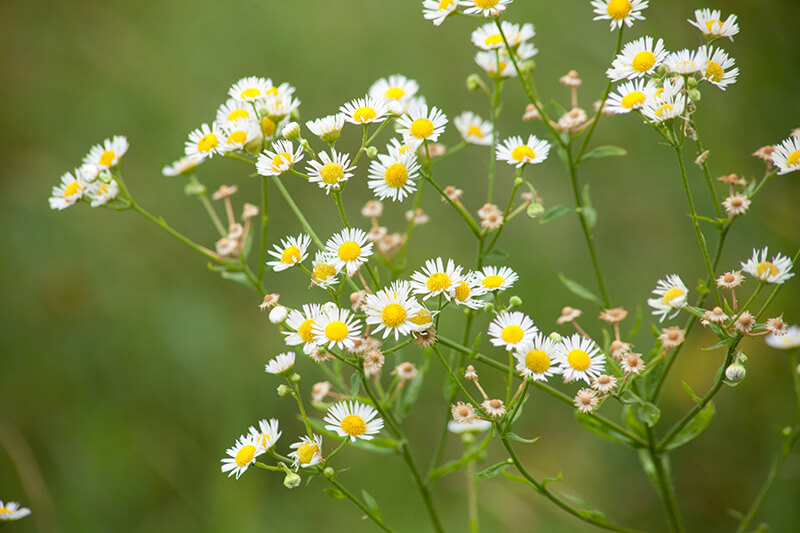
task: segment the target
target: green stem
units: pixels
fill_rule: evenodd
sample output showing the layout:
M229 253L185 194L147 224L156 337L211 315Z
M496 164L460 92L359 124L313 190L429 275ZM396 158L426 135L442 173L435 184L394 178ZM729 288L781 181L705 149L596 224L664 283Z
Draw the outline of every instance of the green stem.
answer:
M466 478L468 501L468 520L470 532L475 533L479 533L479 513L478 508L477 485L478 481L474 476L476 470L475 465L475 461L467 461L466 470ZM471 446L467 444L465 452L468 454Z
M329 482L347 498L351 501L375 523L379 527L384 531L389 533L393 533L393 530L383 523L384 522L339 482L332 478L327 478Z
M347 219L343 204L341 199L341 195L340 191L335 191L331 194L337 206L339 213L341 219L345 226L345 227L350 228L350 225Z
M307 434L309 438L313 438L313 432L301 398L299 388L296 383L291 380L287 378L287 382L289 383L289 386L292 391L298 405L301 416L306 429Z
M677 502L672 483L667 474L663 456L657 450L656 438L651 427L647 426L647 430L648 444L647 451L653 463L657 481L657 488L665 510L669 523L670 531L674 533L683 533L685 530L681 520Z
M461 204L456 203L447 196L439 184L433 180L432 176L423 174L426 180L433 185L440 194L442 198L446 200L459 214L476 237L481 237L481 229L472 217Z
M497 120L499 117L499 106L503 81L500 79L495 79L494 84L494 88L491 103L490 117L492 128L492 142L490 147L488 175L488 186L487 203L492 203L493 199L494 185L496 170L496 147L498 143Z
M221 237L226 237L227 233L217 213L214 209L207 195L205 193L198 196L198 197L208 213L214 225Z
M273 176L273 180L287 203L299 221L306 232L310 235L312 239L319 248L324 249L324 245L312 228L285 187L280 180L278 176Z
M261 183L262 194L261 203L261 220L260 243L258 261L257 276L260 283L263 280L265 268L265 260L267 245L268 207L268 184L266 176L261 176Z
M700 165L700 166L703 171L715 209L718 218L723 218L722 208L707 164L704 158ZM693 119L690 124L695 133L695 144L698 158L705 150L697 130L696 124Z

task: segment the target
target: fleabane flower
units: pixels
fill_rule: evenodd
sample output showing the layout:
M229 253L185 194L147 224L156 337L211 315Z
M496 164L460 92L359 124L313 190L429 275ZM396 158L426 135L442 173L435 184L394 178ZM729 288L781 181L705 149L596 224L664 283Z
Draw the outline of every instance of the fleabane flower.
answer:
M216 122L222 126L224 126L229 123L233 123L240 119L257 120L251 104L237 99L230 98L218 108L216 116Z
M514 355L517 360L516 370L522 375L537 381L546 381L551 376L555 374L560 374L561 370L558 365L559 355L562 345L553 341L548 337L543 335L541 332L536 332L531 343L518 346L514 351Z
M622 84L618 86L615 92L610 93L607 102L607 107L609 111L618 114L624 114L643 107L648 100L652 98L657 88L649 81L640 78Z
M285 343L289 346L295 346L303 344L303 351L307 354L311 353L316 344L313 328L314 324L323 314L323 310L321 304L304 304L301 310L291 310L284 324L293 331L281 331L285 337Z
M230 88L228 94L234 99L243 102L254 102L266 96L267 91L272 86L266 79L256 76L244 77L238 81Z
M684 49L668 54L663 63L669 68L670 72L682 75L688 75L704 71L707 59L705 46L695 50Z
M275 122L279 122L299 108L301 101L287 94L275 96L268 96L259 102L258 107L259 113Z
M735 82L739 72L738 67L735 67L735 61L721 48L714 49L710 46L705 48L703 53L707 59L701 71L702 78L723 90L729 85Z
M264 419L258 422L258 428L251 426L248 431L250 436L254 439L259 449L258 455L267 451L274 447L282 433L279 429L279 421L274 418L268 420Z
M759 251L754 249L752 257L746 261L740 264L745 272L758 279L767 283L774 284L782 284L795 275L790 272L792 268L792 260L787 257L780 254L775 255L770 262L767 259L768 249L766 247Z
M455 284L455 288L453 294L453 302L458 305L462 305L474 309L478 309L484 307L484 302L478 298L488 291L481 283L478 276L472 272L467 272L460 281Z
M397 341L401 335L405 336L421 328L409 320L423 310L419 303L410 295L411 287L407 281L395 282L391 287L380 290L374 294L367 294L365 307L366 315L366 324L378 326L372 332L377 333L383 330L383 339L392 334Z
M225 139L224 133L217 123L213 123L210 127L207 123L203 123L200 128L193 130L189 135L189 139L185 144L185 155L190 157L193 156L201 156L210 158L221 151L220 145Z
M49 201L50 209L55 209L62 210L73 205L83 197L84 191L86 184L83 178L81 169L75 169L74 173L67 172L61 176L61 183L53 187Z
M467 8L463 11L467 14L481 15L487 18L496 16L503 12L512 0L462 0L462 4Z
M473 31L471 38L474 45L483 50L493 50L503 48L505 45L503 38L504 34L509 46L514 47L530 39L535 36L535 31L532 24L525 24L521 27L517 24L512 23L505 21L501 21L502 35L494 23L487 23Z
M355 318L350 311L338 308L334 308L324 311L322 315L316 320L312 326L312 330L316 344L330 348L337 347L341 349L351 349L355 344L355 340L360 334L362 327Z
M435 142L443 132L448 121L446 115L439 109L435 106L429 109L427 105L423 104L424 105L414 106L409 109L407 114L398 119L397 123L398 125L397 132L403 135L404 142L416 148L425 141Z
M339 137L344 125L345 118L343 114L338 113L334 115L329 115L321 118L306 122L305 125L311 132L325 142L330 143L334 143Z
M5 503L0 499L0 522L5 521L18 520L31 514L30 509L21 507L19 503L10 501Z
M258 442L255 436L248 433L239 437L234 446L225 451L228 456L222 459L221 472L229 472L228 477L235 475L238 481L241 476L255 461L257 456L267 451Z
M491 122L482 120L479 116L469 111L466 111L455 117L453 123L466 143L480 145L491 145L493 138L493 131Z
M493 345L502 347L508 351L514 350L525 345L532 344L535 334L539 331L530 318L522 312L515 311L513 312L501 312L490 324L488 330L490 341Z
M281 140L274 143L269 150L265 150L258 158L256 162L256 169L259 174L263 176L278 176L288 171L295 164L303 159L303 148L299 144L296 150L295 150L291 141L285 140Z
M394 74L386 78L382 78L376 81L370 88L368 92L369 96L378 101L382 100L388 103L396 102L402 104L407 103L410 99L414 98L419 90L419 86L417 82L400 74Z
M541 140L534 135L530 135L525 143L520 136L515 136L504 140L503 143L497 146L496 153L497 160L506 162L510 165L515 166L519 168L526 164L533 164L540 163L546 159L549 153L550 145L547 141Z
M800 347L800 327L793 325L788 327L787 331L782 335L776 335L772 333L766 336L765 340L767 344L773 348L787 350Z
M476 273L476 277L481 286L488 291L501 291L511 287L518 280L518 276L511 268L503 266L502 267L486 266L480 271Z
M771 159L773 163L779 170L778 174L781 175L795 171L800 170L800 138L792 136L775 146L775 150L771 153Z
M474 58L475 63L489 75L496 78L507 78L516 77L517 73L510 58L504 49L500 49L499 53L494 51L483 51L477 52Z
M577 333L563 339L558 362L565 382L570 382L583 379L588 385L592 379L602 374L605 368L605 356L599 349L592 340L583 337Z
M377 416L378 412L371 406L355 401L337 403L330 407L324 421L328 423L325 428L335 432L341 437L350 438L351 442L355 442L356 438L367 440L373 439L373 435L379 433L383 426L383 419Z
M290 374L295 362L295 354L292 352L286 352L277 355L265 364L265 372L272 374L286 376Z
M277 260L269 262L265 263L272 267L275 272L279 272L287 269L305 260L308 256L307 251L311 241L310 237L304 233L296 237L288 237L283 239L279 245L274 245L272 250L268 253Z
M346 269L348 276L352 276L367 259L373 252L373 243L368 242L367 234L362 230L357 228L346 228L334 235L326 242L325 249L331 256L337 269Z
M426 300L434 296L442 295L448 300L452 299L459 282L463 280L462 271L462 267L455 264L452 259L448 259L446 265L440 257L427 260L421 270L414 272L411 276L411 286L415 294L424 295L422 300Z
M89 152L83 159L83 163L95 165L99 170L104 170L118 166L121 157L128 151L129 144L125 136L115 136L110 139L105 139L103 143L92 146Z
M630 79L640 77L654 72L657 67L667 58L667 52L664 47L663 39L659 39L654 43L653 37L645 36L626 44L614 60L611 67L605 72L612 81L618 81L625 78Z
M205 160L205 156L199 155L195 155L191 156L185 156L168 165L164 166L162 170L162 174L169 177L186 174L190 173Z
M397 152L389 155L379 154L377 159L372 160L369 167L368 186L378 198L383 199L390 198L394 201L401 201L416 190L415 180L419 177L419 165L417 157L413 150L407 150L402 153Z
M296 469L300 467L309 467L318 464L322 459L321 453L322 441L322 437L314 433L313 437L301 436L299 441L292 444L289 447L294 450L287 455L294 460L293 466Z
M337 267L337 263L329 253L324 251L318 251L315 255L312 265L311 283L322 288L326 288L336 284L339 281L337 276L339 272L339 268Z
M672 312L671 318L677 315L681 308L685 307L687 302L688 290L678 275L672 274L667 276L665 280L658 280L656 288L651 292L659 297L646 300L653 309L652 315L660 315L660 323Z
M318 154L320 161L310 160L309 165L306 169L310 177L309 182L316 183L329 194L333 190L339 190L346 181L354 175L352 171L356 168L350 165L350 160L347 154L331 149L330 157L325 151Z
M112 179L107 182L106 181L98 180L86 186L85 192L85 196L89 199L91 207L97 207L105 205L115 199L119 192L119 185L116 180Z
M423 15L426 20L430 20L437 26L441 25L447 17L451 15L457 11L459 4L459 0L423 0Z
M653 123L660 123L677 118L682 115L685 109L686 97L682 94L669 95L665 90L658 97L659 91L657 90L654 96L648 99L641 108L642 114Z
M385 101L381 100L377 100L369 96L355 99L341 106L340 111L344 116L346 121L353 124L360 125L372 123L382 122L386 116L387 110Z
M646 0L593 0L590 5L594 8L593 12L597 15L592 20L611 20L610 29L621 28L624 23L627 27L632 27L634 20L644 20L641 11L648 7L649 2Z
M736 23L737 16L732 14L722 21L720 10L712 10L707 8L695 10L695 20L688 19L689 23L697 28L707 37L711 39L726 37L733 41L733 36L739 32L739 27Z
M227 123L221 127L224 136L220 146L220 151L227 151L242 150L256 142L260 145L262 134L257 122L250 119L239 119L235 121Z

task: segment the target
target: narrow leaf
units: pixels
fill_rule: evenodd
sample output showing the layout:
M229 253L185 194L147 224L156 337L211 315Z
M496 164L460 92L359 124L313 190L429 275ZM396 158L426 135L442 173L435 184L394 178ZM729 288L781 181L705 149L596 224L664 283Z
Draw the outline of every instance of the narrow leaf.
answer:
M623 148L611 145L603 145L595 148L584 154L581 159L581 162L588 159L596 159L614 156L622 156L627 155L627 151Z
M666 448L666 451L670 451L686 444L694 439L705 430L715 415L715 408L713 402L709 402L678 434Z
M367 507L380 519L381 515L379 507L376 501L366 490L362 489L362 496Z
M344 499L347 497L340 490L334 487L328 487L323 489L323 491L331 497L335 499Z
M559 273L559 279L566 287L569 291L578 296L594 303L601 308L605 305L600 298L582 285L565 277L562 273Z
M627 436L603 424L594 416L582 413L576 411L576 419L580 425L599 436L613 442L625 444L634 448L639 447L638 443L632 440Z
M491 466L484 470L474 474L474 477L481 479L486 479L493 478L507 468L512 465L511 459L506 459L508 460L496 464Z
M698 404L702 402L702 400L693 390L689 385L687 382L683 381L682 384L684 389Z
M546 212L539 217L539 223L544 224L567 214L572 213L576 210L574 208L566 205L559 204L551 207L545 211Z
M542 479L541 483L542 487L546 487L549 483L554 482L561 482L563 481L563 477L561 472L560 472L554 477L547 477L543 479Z
M351 396L353 397L357 396L360 388L362 377L361 372L355 372L351 377L350 381L351 389Z
M542 437L536 437L532 439L526 439L512 432L506 433L506 437L512 440L529 444L534 443L540 439Z
M509 253L503 250L493 250L485 256L485 260L491 262L503 263L507 262L510 257Z

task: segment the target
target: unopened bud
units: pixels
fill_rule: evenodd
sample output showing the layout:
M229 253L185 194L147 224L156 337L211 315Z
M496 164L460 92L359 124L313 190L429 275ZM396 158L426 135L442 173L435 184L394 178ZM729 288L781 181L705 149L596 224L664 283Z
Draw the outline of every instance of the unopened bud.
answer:
M658 76L664 76L669 73L669 67L665 64L661 64L657 69L656 73L657 72Z
M301 134L300 125L296 122L289 122L282 129L281 133L284 138L288 140L295 140L300 138L300 132Z
M543 214L545 210L544 206L540 203L536 202L529 205L526 211L527 215L532 218L535 218Z
M193 195L201 196L206 194L207 190L205 186L201 183L194 181L196 182L190 182L185 185L184 191L187 196L195 196Z
M732 383L736 383L740 382L745 379L746 375L746 368L742 365L738 363L734 363L726 368L725 373L726 379Z
M374 146L369 146L366 150L365 152L368 158L374 158L377 156L378 152L378 148Z
M514 185L518 187L524 184L525 182L524 178L518 177L516 179L515 177Z
M296 487L300 485L302 481L301 477L297 473L289 472L285 477L283 483L286 488L291 489Z
M521 72L527 72L525 73L533 72L535 68L535 64L533 60L528 60L522 62L518 65Z
M521 306L522 302L521 298L517 296L512 296L509 300L509 305L512 307L517 307Z
M742 364L746 364L747 363L748 357L743 352L739 352L737 356L737 362Z
M288 314L288 310L283 306L278 305L271 310L268 317L270 322L274 324L278 324L284 322Z
M466 82L467 89L471 92L477 91L481 86L483 82L481 78L478 74L473 73L467 77Z
M693 88L697 87L699 82L698 82L697 78L691 76L687 78L687 85L690 89Z
M484 305L484 310L487 312L491 312L495 309L495 305L491 302L486 302Z
M294 383L299 383L301 379L301 377L299 374L295 373L291 375L289 379Z
M701 94L699 90L695 89L690 89L686 92L688 96L691 101L700 101L701 99Z
M781 432L783 436L787 437L791 436L792 432L792 428L789 426L784 426L786 427L782 428Z
M332 313L338 309L338 306L333 302L328 301L330 302L325 302L322 307L325 314L329 314Z
M289 394L291 390L288 386L284 384L280 384L277 388L277 393L280 397L284 397Z
M335 476L335 472L334 468L330 467L326 467L323 471L323 475L328 479L333 479Z
M557 332L552 332L549 336L550 340L556 343L561 343L562 341L562 336Z

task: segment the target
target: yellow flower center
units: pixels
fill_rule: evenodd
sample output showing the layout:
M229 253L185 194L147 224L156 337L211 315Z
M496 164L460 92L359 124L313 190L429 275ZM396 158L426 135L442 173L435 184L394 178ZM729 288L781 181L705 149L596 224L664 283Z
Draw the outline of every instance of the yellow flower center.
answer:
M262 118L262 130L265 137L272 137L274 133L276 126L275 122L267 117Z
M298 459L301 464L306 464L310 463L313 459L315 455L319 453L319 447L314 443L310 442L306 442L301 445L297 450L297 455Z
M441 0L438 9L441 10L445 10L449 8L454 2L454 0Z
M115 157L115 153L110 150L105 150L99 159L99 165L106 166L110 166Z
M467 134L469 136L474 136L479 138L483 138L483 135L479 126L475 125L470 125L468 129Z
M792 152L787 158L786 161L787 166L790 167L797 166L800 162L800 150Z
M326 337L330 340L339 342L345 339L349 333L349 330L346 324L340 321L332 321L327 325L325 329L325 333Z
M672 111L673 107L673 105L668 103L660 106L655 110L655 115L660 118L662 118L665 113Z
M272 169L277 172L282 170L283 165L291 165L291 154L284 152L278 154L273 158L272 165Z
M236 454L234 459L236 464L240 467L244 467L250 463L253 459L255 455L256 448L252 445L246 445L239 450Z
M706 21L705 25L709 33L714 33L713 32L712 28L714 24L717 24L721 26L721 21L712 19L707 21Z
M406 183L408 175L406 167L402 164L396 163L391 165L386 169L384 178L387 185L394 188L400 188Z
M333 162L323 165L319 172L324 183L332 185L338 183L344 176L344 172L343 168L340 164Z
M671 301L685 294L683 289L677 287L673 287L668 290L663 296L662 301L664 304L669 305Z
M421 309L414 317L409 318L409 322L410 321L415 324L420 326L432 323L432 317L431 312L425 309Z
M403 306L399 304L393 303L385 306L381 314L381 318L384 325L388 327L397 327L404 323L406 319L406 312Z
M405 94L404 88L397 87L392 87L385 92L385 97L388 99L398 100L402 98Z
M100 195L106 194L110 191L109 190L108 184L104 183L101 183L97 188L97 194Z
M321 263L314 268L312 275L314 281L319 283L323 282L336 273L336 270L334 266L329 264Z
M632 67L638 72L645 72L652 68L655 63L656 59L655 55L649 51L645 50L638 53L634 57L632 61Z
M547 353L542 350L536 349L528 352L525 358L526 367L535 373L539 374L544 372L550 368L551 360Z
M65 188L64 193L64 198L66 198L80 192L81 188L78 182L77 181L71 183Z
M273 444L271 435L267 433L262 433L259 438L259 443L265 448L270 448Z
M11 514L11 511L4 507L0 507L0 514Z
M570 351L567 357L568 362L572 368L579 371L583 371L587 369L591 364L591 360L589 356L585 351L579 349L575 349Z
M494 35L489 36L485 39L484 44L487 46L497 46L503 43L502 35L498 34L494 34Z
M433 132L434 128L434 124L430 120L426 118L419 118L414 121L411 125L410 130L411 135L417 138L422 139L429 137Z
M361 252L361 248L356 242L352 241L348 241L340 245L338 249L338 255L340 259L346 262L354 261L360 257Z
M462 302L466 300L470 297L471 292L469 287L465 281L461 281L455 290L455 295L456 300Z
M499 287L503 285L505 281L501 276L497 275L492 275L485 277L482 281L482 285L489 289L494 289Z
M644 93L637 91L632 91L624 96L621 101L621 105L625 108L630 109L636 106L643 104L646 98Z
M502 340L508 343L516 344L522 340L524 336L524 330L519 326L514 324L510 324L502 329L501 334Z
M375 110L371 107L365 106L357 109L353 114L353 118L356 122L363 123L367 122L376 118L377 114Z
M497 70L498 74L502 74L504 72L507 65L507 63L503 61L498 61L498 66Z
M208 133L210 134L205 135L198 141L197 145L198 151L203 152L207 152L213 149L217 146L218 142L216 135L212 133Z
M535 159L535 154L534 150L530 147L526 145L522 145L513 149L511 156L515 161L522 162L524 158Z
M707 61L706 66L705 77L710 80L715 82L719 82L723 79L724 71L721 66L717 63L712 61Z
M611 0L607 6L607 12L613 19L617 20L621 20L628 16L632 8L631 2L628 0Z
M294 264L300 261L301 256L301 252L299 248L293 245L291 245L284 250L281 256L281 262L285 264Z
M756 269L759 279L765 279L769 277L775 276L779 274L779 269L773 263L768 261L758 263Z
M227 142L232 145L235 144L244 144L247 140L247 133L244 131L235 131L229 135Z
M303 341L307 343L314 341L314 337L312 329L315 322L313 318L304 321L298 328L297 332Z
M434 292L444 290L450 287L451 283L451 279L447 274L438 272L431 275L428 279L426 283L427 288L430 292Z
M484 9L488 9L493 7L497 4L499 0L474 0L475 5L480 8Z
M241 93L241 98L244 100L253 99L259 97L261 92L258 88L253 87L245 89Z
M236 109L229 113L227 120L231 122L240 119L245 118L249 118L249 112L244 109Z
M364 434L366 431L366 423L361 417L351 414L343 418L341 422L341 427L344 432L352 436L358 436Z

